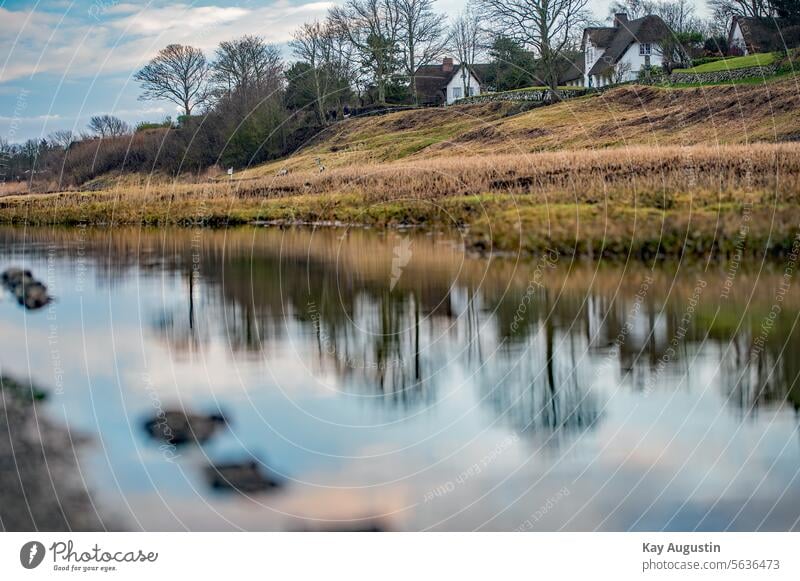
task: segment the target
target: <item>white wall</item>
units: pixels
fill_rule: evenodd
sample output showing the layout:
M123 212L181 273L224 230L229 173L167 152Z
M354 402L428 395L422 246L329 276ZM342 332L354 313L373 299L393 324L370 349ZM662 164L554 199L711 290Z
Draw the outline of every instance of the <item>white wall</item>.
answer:
M747 55L748 53L745 39L741 30L739 22L736 22L731 37L731 45L739 48L743 53L743 55Z
M627 64L631 68L624 81L635 80L638 76L639 71L645 66L646 59L646 55L640 55L640 43L633 43L624 54L619 62ZM651 43L650 66L663 66L663 57L659 44Z
M601 49L594 46L588 38L587 39L585 45L585 65L584 86L589 86L589 80L588 73L604 52L605 49Z
M645 66L646 56L640 54L640 43L632 43L621 57L618 62L630 68L621 82L637 80L639 71ZM650 66L662 66L664 60L659 44L651 43ZM592 84L593 87L600 87L609 83L606 79L598 78L594 78ZM585 82L588 87L589 82L588 75Z
M464 85L460 69L447 85L446 92L447 97L446 100L447 104L451 104L460 98L468 96L463 94L464 91L463 87ZM471 89L473 97L474 96L480 95L480 85L477 79L472 74L468 72L468 85ZM456 88L461 90L462 95L459 97L454 96L454 90Z

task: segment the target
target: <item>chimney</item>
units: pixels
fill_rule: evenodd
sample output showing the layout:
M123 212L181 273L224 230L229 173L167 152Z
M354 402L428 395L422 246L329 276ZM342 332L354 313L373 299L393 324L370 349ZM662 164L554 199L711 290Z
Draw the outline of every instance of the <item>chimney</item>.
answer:
M628 18L627 13L616 13L614 16L614 26L615 28L628 23Z
M453 59L448 57L449 58L443 58L442 67L442 71L446 73L452 72L453 70Z

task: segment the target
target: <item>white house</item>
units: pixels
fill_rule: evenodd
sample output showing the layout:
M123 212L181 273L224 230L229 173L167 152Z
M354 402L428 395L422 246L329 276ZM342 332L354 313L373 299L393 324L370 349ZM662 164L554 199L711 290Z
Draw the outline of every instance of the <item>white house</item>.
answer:
M667 24L657 15L649 15L633 20L628 20L626 13L615 14L613 27L591 27L584 30L582 45L584 56L584 87L600 87L610 84L636 80L641 70L648 66L663 66L662 41L673 34Z
M751 17L735 16L732 20L728 38L729 54L746 54L770 52L800 46L800 27L795 23L787 19L767 17Z
M451 104L464 97L480 95L483 87L475 71L482 65L475 65L467 67L460 64L454 65L452 58L444 58L442 64L421 66L416 70L415 81L419 102L426 105Z

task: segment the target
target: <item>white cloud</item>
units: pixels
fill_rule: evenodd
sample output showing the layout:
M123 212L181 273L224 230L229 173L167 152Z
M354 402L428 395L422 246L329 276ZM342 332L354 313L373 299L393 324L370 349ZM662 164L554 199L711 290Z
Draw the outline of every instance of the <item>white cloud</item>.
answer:
M139 34L148 36L170 32L174 32L182 36L190 35L202 30L214 28L236 22L243 21L252 11L236 7L224 7L208 6L196 7L183 4L176 4L169 6L145 9L110 22L112 26L128 35Z
M285 0L279 0L267 6L251 8L179 4L140 7L130 4L110 6L99 19L79 19L71 15L62 17L51 12L14 11L0 7L0 84L42 73L61 75L68 79L89 79L100 75L133 72L166 45L174 42L195 45L210 54L220 41L248 34L260 35L272 43L286 43L291 37L292 31L303 22L324 17L333 2L316 2L293 6Z
M27 117L0 116L0 122L14 122L14 121L23 123L34 122L50 121L60 119L60 115L39 115Z

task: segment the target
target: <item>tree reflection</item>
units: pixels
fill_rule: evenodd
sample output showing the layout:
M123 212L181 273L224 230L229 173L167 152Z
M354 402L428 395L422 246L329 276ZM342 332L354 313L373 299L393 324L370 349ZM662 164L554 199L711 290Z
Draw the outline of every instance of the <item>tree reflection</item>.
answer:
M530 284L536 264L470 259L458 248L431 237L414 237L412 258L392 285L392 256L399 235L337 230L308 231L246 228L219 232L123 230L104 231L0 229L0 248L14 248L13 259L61 257L74 266L85 260L98 285L111 288L126 282L134 272L141 280L155 280L161 290L160 307L150 313L150 328L176 353L196 353L222 337L231 357L273 358L275 346L290 343L298 356L317 373L333 373L341 389L401 408L434 402L455 371L474 380L489 409L519 431L546 434L580 433L601 421L599 395L589 386L600 364L613 363L623 386L639 391L671 385L670 375L659 375L662 368L689 378L693 354L702 348L720 354L719 387L732 404L749 413L761 407L789 404L800 410L800 361L794 356L800 344L794 323L800 300L788 297L772 328L761 341L761 324L774 297L768 273L752 283L742 274L742 291L722 304L704 297L683 329L685 309L697 276L666 271L642 294L640 282L647 271L630 267L574 267L548 270L539 284ZM709 272L709 290L716 284Z

